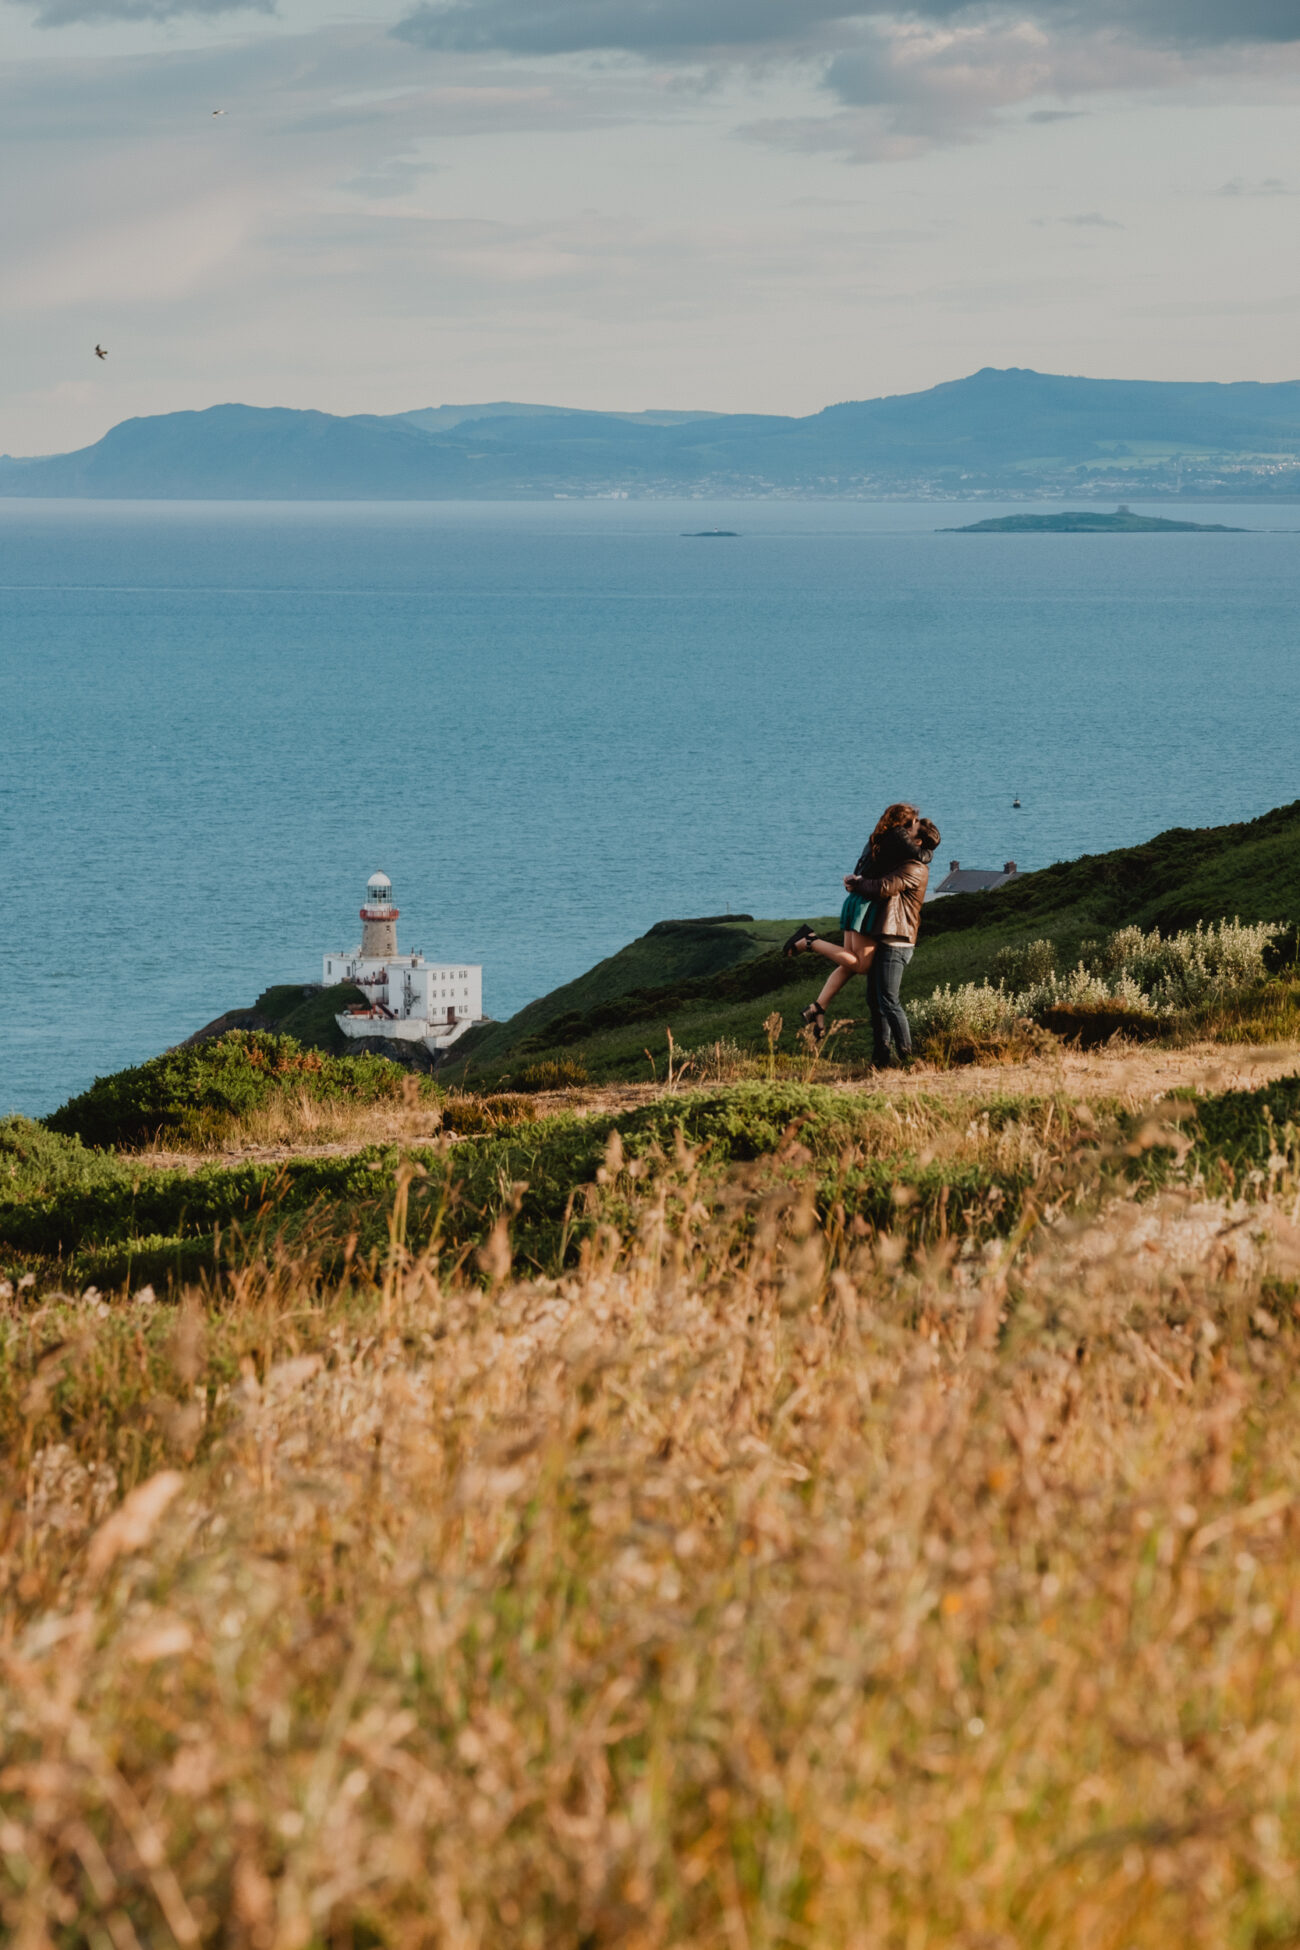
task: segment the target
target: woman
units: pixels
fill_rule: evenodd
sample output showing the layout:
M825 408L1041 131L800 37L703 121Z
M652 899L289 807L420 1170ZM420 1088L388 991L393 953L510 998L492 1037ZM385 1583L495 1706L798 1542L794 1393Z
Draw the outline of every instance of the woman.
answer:
M852 873L842 879L846 894L840 917L844 945L838 946L820 937L805 923L783 944L786 957L810 950L835 964L817 998L802 1012L802 1019L810 1028L817 1043L826 1036L825 1006L855 974L869 975L875 951L876 900L855 888L855 882L887 875L910 861L928 862L940 837L930 821L922 821L917 809L904 801L886 807Z

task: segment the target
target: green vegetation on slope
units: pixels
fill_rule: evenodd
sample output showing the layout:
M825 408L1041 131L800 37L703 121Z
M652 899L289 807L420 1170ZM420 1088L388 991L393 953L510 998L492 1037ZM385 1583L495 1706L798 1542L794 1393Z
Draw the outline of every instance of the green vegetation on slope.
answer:
M183 1145L204 1142L232 1117L241 1117L288 1093L323 1103L347 1100L356 1103L400 1101L408 1089L434 1094L428 1079L413 1079L382 1056L334 1057L265 1031L233 1031L213 1041L179 1047L141 1064L101 1078L44 1120L49 1129L97 1146L123 1146L167 1139Z
M254 1006L254 1011L279 1035L291 1037L303 1044L339 1056L349 1054L349 1042L337 1025L336 1016L353 1005L368 1004L368 999L362 990L348 982L327 987L305 986L298 984L278 985L265 990Z
M1066 969L1110 930L1132 926L1169 932L1216 920L1291 921L1300 918L1300 801L1248 822L1207 829L1172 829L1137 847L1084 857L1020 876L992 893L955 896L927 904L919 946L906 978L904 999L926 998L936 986L995 978L998 954L1050 934L1059 968ZM774 1009L785 1019L784 1045L791 1046L799 1011L824 980L825 965L809 956L782 962L778 950L792 920L662 923L584 976L529 1005L508 1021L470 1033L453 1054L450 1073L476 1087L512 1080L526 1064L564 1056L581 1060L591 1078L650 1077L649 1050L662 1074L668 1028L681 1048L697 1049L723 1038L750 1049L763 1045L762 1022ZM838 1060L864 1060L869 1052L865 997L859 982L844 990L831 1012L858 1019L855 1028L836 1042ZM1295 958L1295 927L1271 955L1274 964ZM824 933L836 930L835 916L814 921Z
M808 1197L821 1225L848 1236L892 1229L917 1242L946 1235L982 1238L1013 1228L1031 1194L1038 1209L1078 1190L1093 1167L1134 1170L1124 1152L1128 1126L1119 1108L1094 1105L1085 1113L1064 1097L1009 1096L980 1104L920 1095L901 1105L889 1097L803 1085L752 1083L661 1098L631 1111L560 1115L453 1143L371 1146L348 1154L186 1169L151 1169L137 1158L100 1152L17 1117L0 1122L0 1268L10 1277L35 1267L76 1284L162 1283L236 1265L273 1248L336 1270L353 1257L377 1266L398 1236L413 1251L435 1244L453 1262L483 1247L505 1215L517 1269L557 1273L600 1225L628 1237L636 1186L647 1170L676 1173L681 1198L731 1210L742 1229L759 1221L765 1198L781 1188ZM1292 1146L1300 1113L1300 1077L1186 1106L1200 1171L1221 1159L1236 1173L1265 1168L1272 1148ZM1163 1164L1136 1173L1162 1183L1169 1173Z
M402 1237L413 1250L435 1241L454 1260L483 1245L503 1211L508 1214L518 1266L552 1273L568 1262L599 1221L626 1226L628 1196L650 1160L678 1164L686 1198L723 1199L728 1173L767 1160L781 1182L806 1184L821 1211L874 1228L899 1228L917 1239L947 1230L983 1236L1012 1224L1043 1163L1034 1131L1047 1115L1046 1101L1013 1098L983 1106L972 1133L969 1109L920 1098L903 1119L888 1098L806 1086L744 1084L720 1090L668 1096L625 1113L565 1114L450 1144L370 1147L342 1155L186 1169L152 1169L134 1157L105 1154L17 1117L0 1122L0 1264L10 1276L31 1266L102 1286L186 1278L277 1247L331 1264L355 1253L365 1264L388 1251L398 1181L407 1182ZM1061 1104L1050 1118L1057 1147L1069 1145L1073 1112Z

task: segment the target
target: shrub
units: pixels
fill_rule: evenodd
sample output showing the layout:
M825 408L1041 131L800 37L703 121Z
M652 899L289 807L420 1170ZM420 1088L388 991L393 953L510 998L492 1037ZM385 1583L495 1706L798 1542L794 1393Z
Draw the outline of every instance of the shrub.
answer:
M539 1061L525 1067L513 1081L516 1091L540 1092L587 1086L590 1080L585 1064L578 1058L560 1058Z
M1044 1010L1041 1025L1062 1040L1076 1043L1084 1048L1093 1048L1108 1041L1117 1034L1140 1041L1159 1035L1164 1025L1161 1018L1114 1003L1087 1004L1061 1004Z
M1266 953L1279 927L1233 921L1198 926L1169 938L1131 926L1116 931L1064 975L1048 972L1016 989L1007 978L1016 969L1047 968L1055 953L1046 939L1003 951L993 965L998 981L942 988L908 1008L916 1035L927 1043L951 1044L955 1039L986 1046L1014 1036L1025 1021L1049 1027L1067 1021L1074 1031L1086 1020L1095 1029L1109 1016L1116 1026L1145 1035L1192 1010L1212 1008L1255 989L1267 977Z
M44 1120L48 1129L98 1147L140 1144L166 1137L182 1141L204 1139L226 1123L259 1109L280 1095L296 1092L319 1102L344 1101L367 1103L402 1099L412 1087L427 1095L436 1094L430 1081L414 1082L402 1068L379 1056L333 1057L303 1046L294 1039L257 1031L234 1031L210 1042L171 1050L143 1064L101 1078Z
M683 1060L690 1062L693 1076L705 1083L732 1083L766 1074L766 1061L743 1049L733 1039L724 1037L702 1047L683 1053Z
M474 1135L536 1120L537 1108L526 1095L514 1093L497 1093L482 1096L466 1095L450 1095L442 1106L441 1130L458 1135Z
M1018 1020L1017 1000L1000 985L966 983L954 989L949 985L934 990L931 997L909 1005L909 1016L915 1033L927 1039L956 1036L974 1041L993 1041L1014 1034Z
M1056 947L1050 939L1042 938L1037 940L1005 946L994 956L990 973L994 984L1013 990L1024 989L1049 980L1056 971Z

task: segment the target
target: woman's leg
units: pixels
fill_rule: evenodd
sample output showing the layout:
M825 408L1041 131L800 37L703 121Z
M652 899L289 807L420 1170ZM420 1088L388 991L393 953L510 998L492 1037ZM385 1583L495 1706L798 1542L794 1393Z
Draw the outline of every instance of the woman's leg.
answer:
M853 961L840 961L828 978L817 998L818 1003L823 1009L845 984L857 974L868 974L875 950L875 941L849 930L845 935L845 949L852 953Z
M817 936L807 943L807 948L853 973L857 972L864 937L851 930L845 930L843 947Z

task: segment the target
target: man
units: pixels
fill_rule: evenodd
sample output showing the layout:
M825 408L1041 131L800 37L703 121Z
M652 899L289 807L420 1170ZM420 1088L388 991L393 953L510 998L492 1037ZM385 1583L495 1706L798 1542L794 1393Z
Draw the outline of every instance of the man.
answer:
M876 904L870 937L877 946L867 977L873 1040L873 1065L880 1069L903 1063L911 1054L911 1028L900 998L901 979L915 949L929 876L929 863L941 837L934 823L915 814L901 830L903 837L922 847L921 856L878 878L852 875L844 884L853 892L869 898Z

